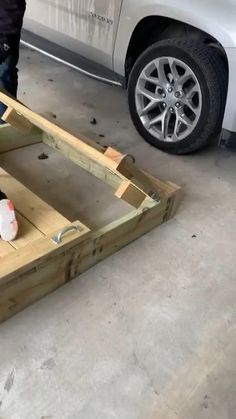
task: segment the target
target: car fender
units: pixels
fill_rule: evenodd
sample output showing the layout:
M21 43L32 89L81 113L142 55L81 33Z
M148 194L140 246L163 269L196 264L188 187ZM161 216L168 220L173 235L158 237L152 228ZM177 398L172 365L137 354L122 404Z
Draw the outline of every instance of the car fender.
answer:
M136 1L138 0L124 0L121 12L120 21L118 28L116 41L114 49L113 63L114 71L122 76L125 76L125 65L126 57L130 41L133 33L138 24L146 17L155 16L171 18L193 26L207 33L213 37L225 48L232 48L236 47L235 21L236 9L236 0L227 0L223 3L222 0L183 0L180 2L176 0L161 0L151 3L144 0Z

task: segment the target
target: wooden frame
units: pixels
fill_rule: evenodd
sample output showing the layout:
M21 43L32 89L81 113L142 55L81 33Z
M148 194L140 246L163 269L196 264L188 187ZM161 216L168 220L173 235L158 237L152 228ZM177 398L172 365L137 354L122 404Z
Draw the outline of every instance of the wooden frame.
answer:
M21 227L21 233L18 239L12 243L5 243L0 241L0 322L4 320L71 280L97 263L147 232L171 218L175 214L180 196L180 188L169 182L162 182L151 175L137 168L131 156L124 155L110 147L105 149L92 142L79 139L54 123L35 113L7 95L0 93L0 101L6 104L8 108L3 117L8 124L0 128L0 153L2 153L42 141L44 143L62 153L69 159L112 187L116 197L123 200L134 208L128 215L96 231L92 230L79 221L72 223L50 207L8 174L1 169L0 174L0 184L2 189L11 195L15 203ZM22 203L22 196L24 196L24 207Z

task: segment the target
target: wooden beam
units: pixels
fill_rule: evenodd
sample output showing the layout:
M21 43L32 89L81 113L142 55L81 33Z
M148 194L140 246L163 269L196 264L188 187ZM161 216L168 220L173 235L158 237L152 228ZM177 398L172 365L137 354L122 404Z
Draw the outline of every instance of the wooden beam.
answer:
M112 147L109 147L105 150L104 155L107 157L112 160L116 163L116 170L117 170L121 173L126 176L125 169L125 167L128 160L130 163L134 163L134 159L131 155L125 154L123 154Z
M2 258L0 266L0 321L5 320L24 308L36 301L77 276L121 248L169 219L173 214L172 209L174 206L177 196L175 192L170 196L162 200L159 204L156 203L144 202L141 208L97 231L86 233L81 237L70 238L66 238L64 243L56 247L49 238L41 239L35 242L33 249L28 247L10 255L6 258Z
M31 131L27 133L22 133L17 130L10 125L6 124L0 126L0 154L20 148L39 143L42 141L42 131L35 127Z
M117 150L112 147L108 147L104 154L104 155L112 160L113 160L116 165L116 170L130 180L133 176L130 172L129 168L130 166L134 166L135 160L132 156L127 154L123 154Z
M2 240L0 240L0 264L3 256L4 257L8 255L13 252L14 252L14 247L9 243Z
M100 179L112 186L116 185L115 190L119 187L122 182L126 180L126 177L117 170L117 163L90 145L86 143L50 121L32 111L13 99L2 93L0 93L0 101L12 108L38 128L47 133L48 134L43 136L43 140L46 144L63 153L67 157L71 159L85 169ZM148 194L137 185L133 184L133 187L142 192L148 198ZM151 202L153 200L149 198Z
M54 137L55 138L54 142L56 143L59 141L64 144L75 149L79 153L84 156L85 160L87 157L90 161L94 161L98 164L104 166L112 172L116 172L116 164L112 160L108 158L93 147L85 143L78 138L68 132L42 116L35 113L21 104L4 94L0 92L0 101L19 112L22 116L28 119L31 123L50 135L52 141ZM120 177L120 173L114 173L119 177ZM50 145L50 140L48 140L48 144ZM122 177L121 175L121 179L124 180Z
M124 179L123 177L121 178L120 174L112 171L108 168L106 166L102 166L99 161L94 160L88 156L84 156L82 153L78 152L78 149L76 143L72 145L65 142L54 136L49 135L45 133L43 135L43 142L55 150L60 152L67 158L102 181L110 185L113 189L117 189Z
M144 171L136 167L134 159L132 156L123 154L109 146L105 153L105 155L113 160L117 165L116 169L123 175L147 194L153 198L158 201L159 199L159 190L155 181L154 177L150 176Z
M32 130L33 126L29 121L11 107L8 107L1 119L7 123L8 123L19 131L23 133L28 133Z
M0 100L11 108L8 112L9 119L16 126L25 119L37 128L37 132L44 143L59 151L86 170L114 188L117 196L138 209L116 221L96 231L91 231L79 221L71 223L51 208L5 172L0 169L0 184L4 184L4 191L13 198L22 223L22 230L25 234L13 243L4 243L0 257L0 321L4 320L36 301L77 276L105 258L152 229L166 221L174 215L179 201L179 188L170 183L163 183L142 170L137 169L132 160L111 148L107 152L103 149L94 147L92 142L86 143L60 127L33 112L12 98L0 93ZM23 143L22 135L16 131L16 139L7 144L7 150L16 148ZM0 153L3 138L12 133L10 126L0 129ZM24 134L30 138L34 129L29 134ZM57 231L52 233L54 226ZM17 138L21 138L18 145Z
M19 229L17 237L15 240L11 242L11 244L15 249L19 249L24 247L28 245L32 247L32 242L33 242L44 236L44 234L40 231L28 220L18 212L16 210L16 214L19 226Z
M128 203L135 208L139 208L145 199L145 194L136 188L134 186L130 181L126 180L122 182L115 194L116 197L123 200Z
M56 229L62 228L70 222L53 208L46 203L8 173L0 168L0 184L4 191L10 199L12 199L17 210L21 214L32 224L39 230L44 234L49 234Z
M105 153L105 152L107 149L107 147L103 146L100 144L90 139L84 135L82 134L80 134L80 140L94 148L101 153ZM46 119L54 123L54 125L55 125L63 129L64 129L63 125L59 122L58 121L56 115L50 112L44 112L40 114ZM76 134L67 128L66 127L67 132L75 136Z

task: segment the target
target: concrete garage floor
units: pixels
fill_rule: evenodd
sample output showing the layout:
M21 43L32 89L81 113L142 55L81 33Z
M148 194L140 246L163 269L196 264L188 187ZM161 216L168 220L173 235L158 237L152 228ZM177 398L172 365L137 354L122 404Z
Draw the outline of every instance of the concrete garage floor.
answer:
M58 120L78 134L82 133L104 144L110 144L136 156L138 164L162 178L171 180L183 187L185 196L176 218L104 261L74 281L0 326L0 419L221 419L235 419L236 405L236 376L235 372L236 344L235 317L236 284L235 252L236 210L236 154L213 148L192 156L176 157L163 154L147 144L137 135L129 119L125 93L121 90L98 83L33 52L22 49L20 98L38 112L53 111L57 116ZM93 225L105 223L124 209L121 204L118 209L114 200L107 206L107 191L94 180L54 152L39 145L3 156L0 163L47 201L72 219L79 217ZM41 162L37 157L44 150L50 158ZM95 126L89 123L94 116L99 123Z

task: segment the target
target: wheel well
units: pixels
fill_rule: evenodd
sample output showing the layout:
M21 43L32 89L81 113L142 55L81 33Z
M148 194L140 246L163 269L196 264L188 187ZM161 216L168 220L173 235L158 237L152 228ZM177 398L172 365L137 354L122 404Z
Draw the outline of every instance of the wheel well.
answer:
M204 43L216 48L218 52L221 56L228 70L228 61L223 47L217 40L210 35L188 24L170 18L154 16L150 16L145 18L138 23L132 35L129 45L126 58L125 67L126 80L128 80L130 72L134 64L143 51L155 42L176 37L187 37L193 39L200 40Z

